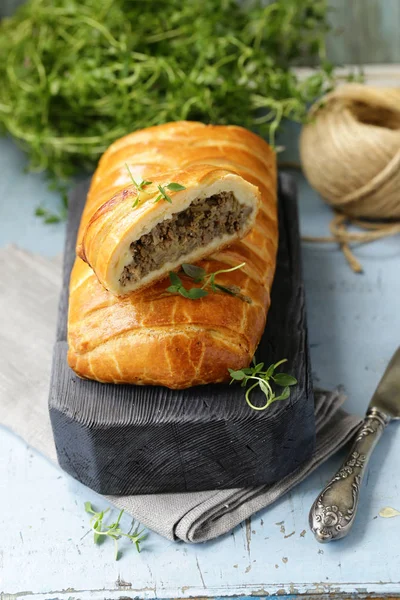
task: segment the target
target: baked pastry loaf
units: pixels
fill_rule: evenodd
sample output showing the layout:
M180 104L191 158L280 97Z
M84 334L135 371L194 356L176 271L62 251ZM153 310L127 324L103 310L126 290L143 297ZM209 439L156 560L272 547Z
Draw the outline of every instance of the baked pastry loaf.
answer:
M92 182L78 235L79 254L84 252L87 226L112 198L123 196L128 184L125 163L129 164L134 179L157 181L176 180L173 175L178 165L182 177L197 177L203 186L214 177L218 180L238 176L259 189L261 200L255 223L249 234L197 263L209 273L246 263L244 268L218 275L218 284L240 287L241 294L210 293L204 298L193 300L165 291L170 283L168 279L160 280L139 291L119 297L106 290L88 264L78 257L71 273L68 326L69 364L80 376L105 382L164 385L173 389L229 380L228 368L236 369L249 365L263 332L270 301L270 291L275 270L277 243L276 165L274 152L261 138L243 128L231 126L212 126L191 122L176 122L136 132L116 141L103 156ZM181 276L186 287L193 287L193 281ZM106 225L102 235L108 236ZM188 188L183 179L179 183ZM130 187L124 194L131 195Z
M254 224L258 208L260 195L258 188L236 174L223 169L207 165L197 165L158 174L151 168L137 174L137 156L129 153L124 164L117 158L113 163L100 164L95 176L95 182L90 191L84 218L85 226L77 250L78 255L90 265L105 288L117 295L125 295L149 285L155 281L163 278L183 263L192 263L228 245L246 234ZM97 196L104 198L103 180L110 177L111 168L114 176L110 193L117 189L116 193L93 213L93 207L97 205ZM141 179L151 171L151 181Z

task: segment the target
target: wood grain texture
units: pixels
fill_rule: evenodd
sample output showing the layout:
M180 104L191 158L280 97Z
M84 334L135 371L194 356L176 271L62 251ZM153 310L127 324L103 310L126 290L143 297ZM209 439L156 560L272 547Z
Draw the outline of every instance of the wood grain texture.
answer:
M284 357L288 358L288 370L296 376L299 383L293 388L290 400L274 404L266 411L255 412L246 405L242 388L237 385L207 385L176 391L161 387L104 384L79 379L67 365L66 327L69 277L73 262L76 233L88 185L81 185L70 200L70 211L65 254L63 291L61 297L49 402L52 425L60 465L70 474L100 493L117 494L130 494L190 491L259 485L276 481L289 473L310 456L314 446L315 434L312 385L307 340L303 284L301 278L298 224L294 184L285 176L280 183L280 244L278 254L277 273L272 292L272 305L267 327L256 356L268 364Z
M400 5L399 0L348 0L329 0L330 14L329 20L334 30L327 36L327 51L328 59L337 64L400 63L400 38L398 34L400 26ZM0 5L0 17L13 14L16 8L24 2L24 0L1 0ZM303 63L308 65L310 61L306 58ZM264 3L270 3L274 0L269 0Z
M400 22L400 4L398 0L332 0L328 3L330 7L329 20L333 30L327 37L327 57L335 64L340 64L396 63L400 63L400 38L399 34Z

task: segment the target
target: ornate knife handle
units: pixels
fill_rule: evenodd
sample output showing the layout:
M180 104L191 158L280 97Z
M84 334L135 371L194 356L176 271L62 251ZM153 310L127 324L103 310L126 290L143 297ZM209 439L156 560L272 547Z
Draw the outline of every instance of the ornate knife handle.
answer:
M323 543L342 538L347 535L355 519L359 498L360 489L369 459L382 433L390 418L376 409L371 409L363 422L348 456L337 473L324 489L312 505L309 516L310 527L318 542Z

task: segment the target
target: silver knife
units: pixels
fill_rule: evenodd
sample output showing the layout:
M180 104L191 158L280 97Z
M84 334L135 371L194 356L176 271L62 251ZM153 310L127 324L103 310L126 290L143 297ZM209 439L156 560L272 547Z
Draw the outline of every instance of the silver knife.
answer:
M342 538L347 535L355 519L359 498L361 484L371 455L386 426L391 420L400 418L400 346L392 358L370 402L365 418L358 431L357 436L348 456L337 473L314 502L311 508L309 518L310 527L318 542L324 543Z

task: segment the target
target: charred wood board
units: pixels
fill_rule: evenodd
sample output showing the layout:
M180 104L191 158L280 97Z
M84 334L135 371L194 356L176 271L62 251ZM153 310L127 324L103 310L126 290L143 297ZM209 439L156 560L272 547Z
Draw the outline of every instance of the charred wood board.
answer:
M78 480L100 493L119 495L194 491L253 486L275 482L294 470L312 454L315 442L314 407L306 325L304 289L301 275L299 234L295 184L288 176L281 176L279 182L279 247L276 273L272 291L272 301L266 328L257 352L257 360L268 365L283 358L288 358L287 370L298 379L298 384L291 389L290 399L272 404L266 411L254 411L245 402L243 389L237 384L231 386L220 384L201 386L179 391L161 387L105 384L79 379L67 365L67 330L68 288L71 269L75 258L75 241L89 183L81 183L70 196L63 279L49 398L50 417L60 466ZM261 392L253 397L254 401L262 403L264 397Z

